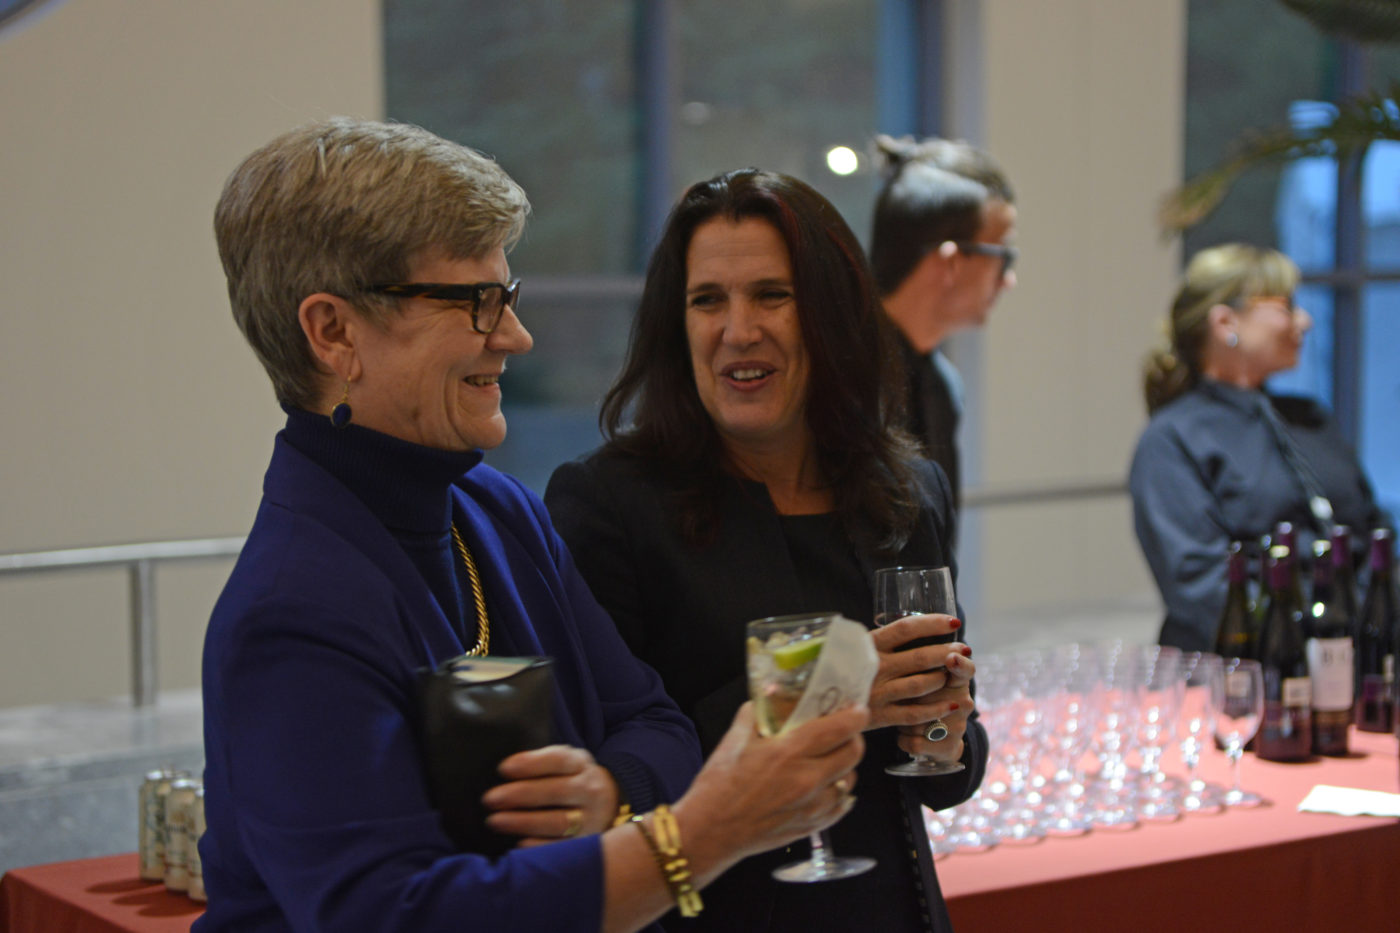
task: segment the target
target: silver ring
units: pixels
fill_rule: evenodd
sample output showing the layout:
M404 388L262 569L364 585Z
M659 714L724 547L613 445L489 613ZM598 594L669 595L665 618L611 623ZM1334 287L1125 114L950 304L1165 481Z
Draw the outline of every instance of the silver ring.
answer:
M925 736L928 741L937 743L946 739L949 735L949 729L941 719L934 719L928 726L925 732Z

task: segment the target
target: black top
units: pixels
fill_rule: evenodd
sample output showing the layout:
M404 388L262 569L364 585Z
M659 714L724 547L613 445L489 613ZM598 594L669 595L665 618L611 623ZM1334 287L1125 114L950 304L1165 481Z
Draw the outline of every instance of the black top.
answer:
M926 455L940 466L948 478L955 504L960 503L960 464L956 435L961 413L960 401L949 379L957 374L950 363L936 348L932 353L922 354L915 350L901 334L906 372L906 427L923 445Z
M1350 526L1360 541L1371 526L1384 520L1355 454L1328 413L1312 400L1293 396L1275 396L1204 379L1197 386L1155 412L1136 447L1129 478L1137 535L1167 609L1159 641L1188 650L1211 650L1225 597L1227 548L1232 540L1255 542L1281 521L1291 521L1299 531L1298 551L1307 556L1318 531L1303 482L1287 460L1260 406L1269 404L1277 414L1288 442L1311 470L1332 507L1335 522Z
M952 565L952 500L944 476L932 463L919 463L921 510L912 538L898 555L884 559L853 546L834 516L779 516L762 484L735 479L720 495L720 526L713 542L700 547L683 541L674 520L678 484L660 465L605 450L557 468L545 496L552 518L593 591L637 655L657 669L671 695L696 724L706 751L713 749L746 696L744 624L764 616L837 609L869 626L872 618L872 583L876 567L896 565ZM980 783L987 756L986 734L973 715L966 734L965 772L941 777L899 778L883 774L884 765L908 759L897 747L893 727L865 733L867 753L858 770L857 805L830 833L835 853L876 857L880 867L857 878L814 885L787 885L768 877L772 867L807 856L806 842L750 859L729 871L703 893L707 908L695 922L667 917L667 930L790 931L794 933L878 929L893 932L949 929L918 805L945 808L968 798Z

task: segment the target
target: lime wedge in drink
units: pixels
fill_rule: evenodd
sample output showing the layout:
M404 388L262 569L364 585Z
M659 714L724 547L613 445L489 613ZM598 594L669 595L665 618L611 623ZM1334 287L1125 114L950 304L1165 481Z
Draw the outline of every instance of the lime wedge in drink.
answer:
M819 636L785 644L772 650L773 662L779 670L793 670L816 659L824 646L825 637Z

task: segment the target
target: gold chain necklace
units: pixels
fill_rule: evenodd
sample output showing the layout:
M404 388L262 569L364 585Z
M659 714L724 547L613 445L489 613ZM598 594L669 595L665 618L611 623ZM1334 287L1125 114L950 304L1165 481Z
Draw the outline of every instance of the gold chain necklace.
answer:
M474 558L454 524L451 527L451 534L456 548L466 567L470 581L478 626L477 641L474 647L465 654L471 656L484 656L488 654L490 637L489 626L483 588Z

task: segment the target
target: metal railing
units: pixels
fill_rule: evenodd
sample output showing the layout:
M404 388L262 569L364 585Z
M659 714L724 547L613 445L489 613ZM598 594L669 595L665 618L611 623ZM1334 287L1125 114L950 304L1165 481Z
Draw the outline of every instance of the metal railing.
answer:
M141 543L0 555L0 577L6 574L88 570L106 567L126 567L129 579L132 695L136 707L153 705L157 694L156 639L155 564L169 562L237 557L245 541L244 536ZM1032 504L1046 504L1080 499L1107 498L1127 493L1123 482L1098 482L1029 487L1014 486L973 488L964 491L962 510Z
M126 567L129 582L132 694L133 704L138 707L154 705L157 692L156 637L155 564L166 562L236 557L246 540L243 536L140 543L0 555L0 574L88 570L107 567Z

